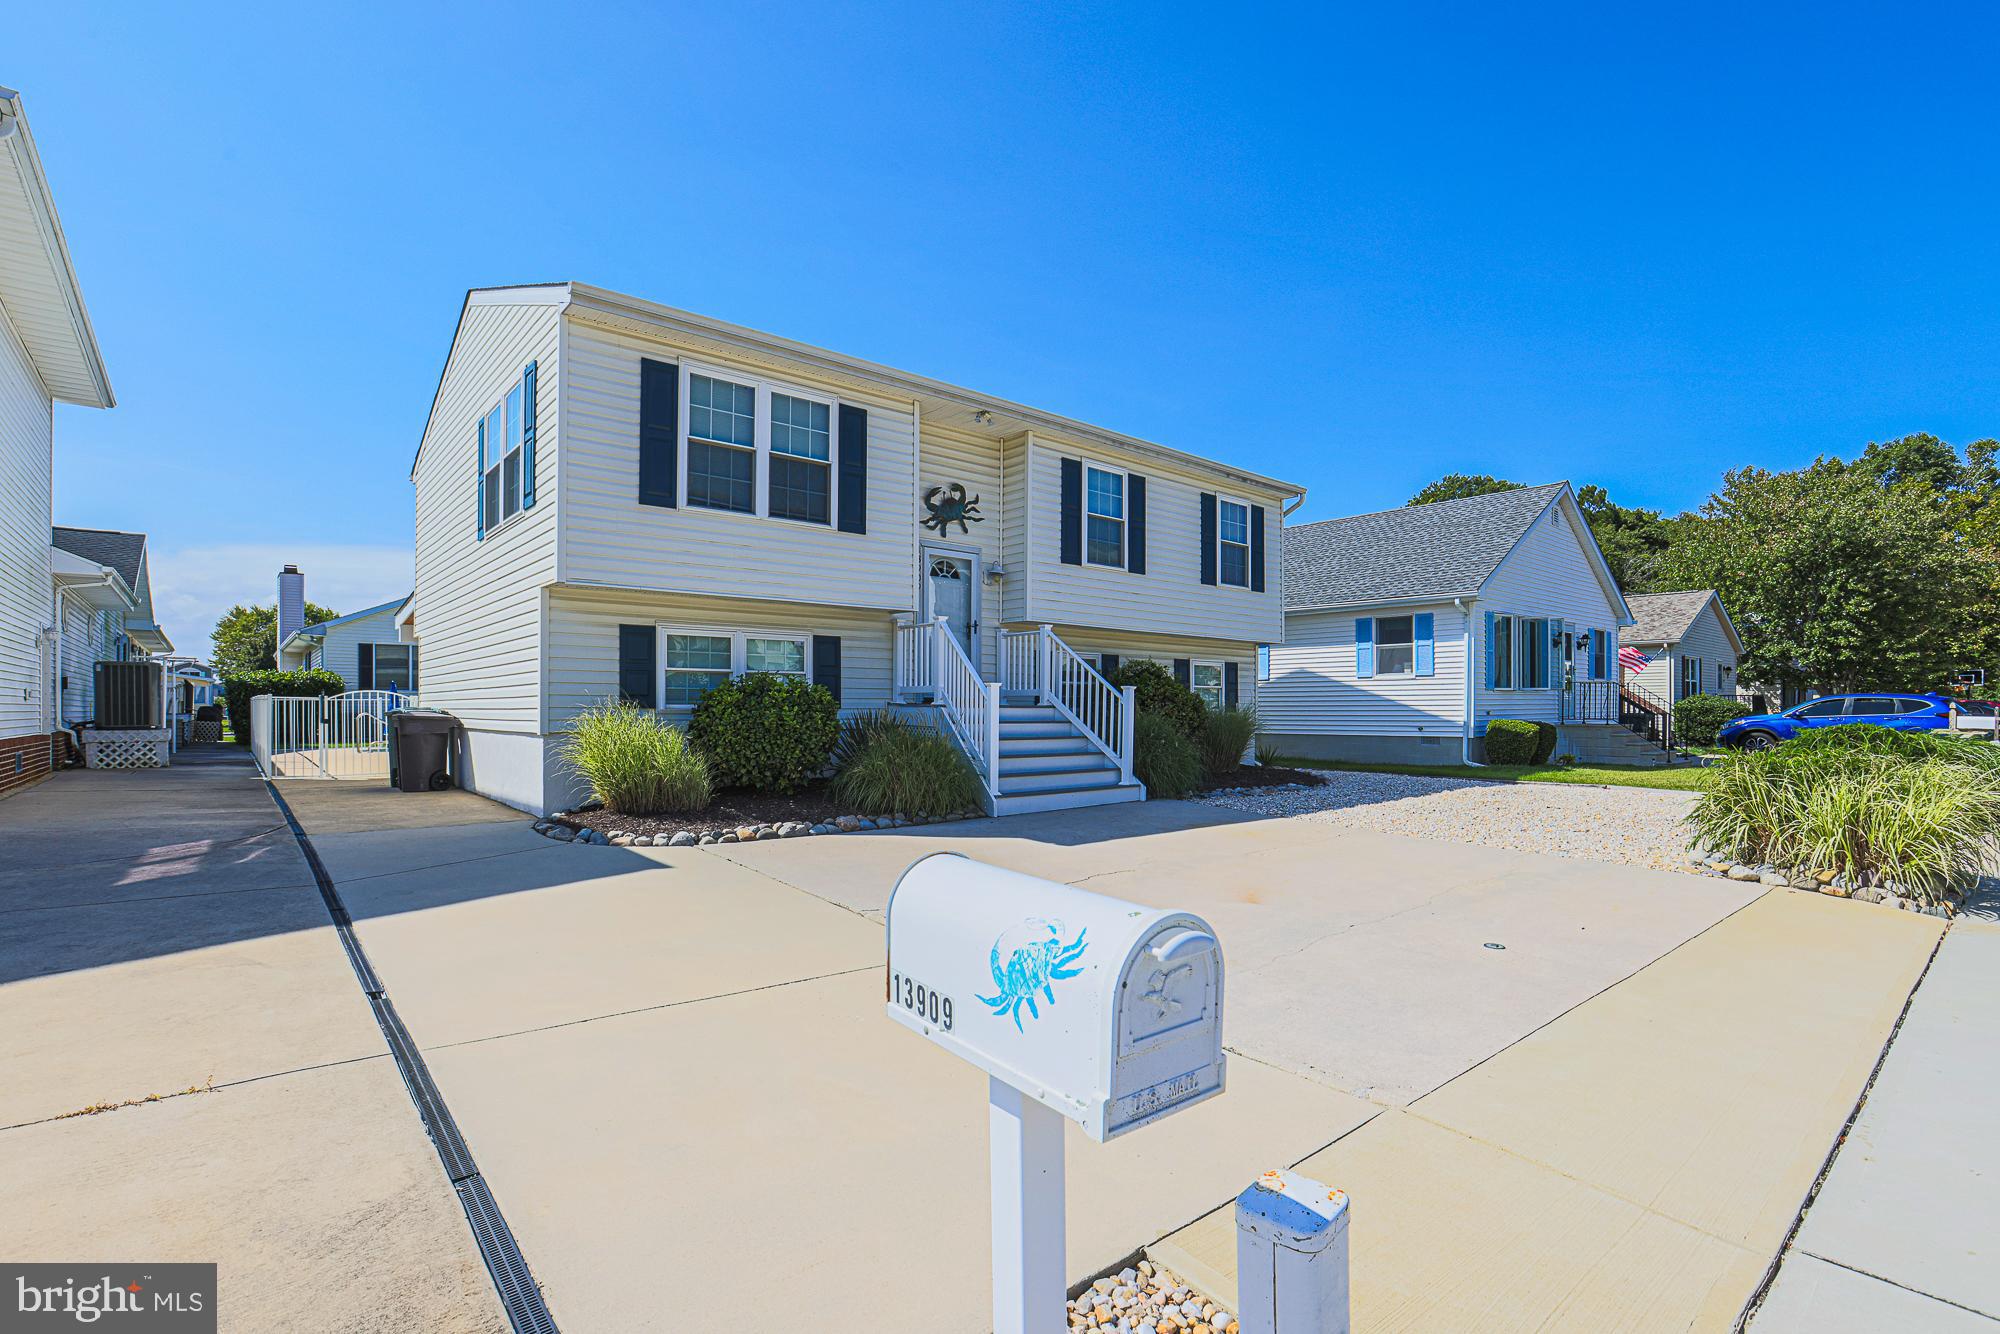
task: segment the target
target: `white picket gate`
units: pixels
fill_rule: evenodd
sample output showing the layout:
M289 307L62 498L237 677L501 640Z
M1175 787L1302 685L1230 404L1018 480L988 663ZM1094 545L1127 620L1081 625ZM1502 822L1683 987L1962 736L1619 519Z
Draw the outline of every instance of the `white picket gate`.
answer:
M388 777L389 713L415 705L414 694L371 690L324 697L256 697L250 702L252 753L266 777L340 779Z

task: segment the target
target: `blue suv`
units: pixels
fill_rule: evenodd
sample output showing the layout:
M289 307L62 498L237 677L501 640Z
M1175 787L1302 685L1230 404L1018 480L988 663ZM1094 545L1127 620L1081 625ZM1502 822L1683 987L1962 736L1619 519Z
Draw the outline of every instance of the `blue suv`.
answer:
M1814 699L1778 713L1749 715L1729 721L1719 730L1719 744L1753 750L1766 749L1812 728L1864 723L1885 726L1901 730L1940 729L1950 727L1951 700L1941 696L1926 694L1858 694Z

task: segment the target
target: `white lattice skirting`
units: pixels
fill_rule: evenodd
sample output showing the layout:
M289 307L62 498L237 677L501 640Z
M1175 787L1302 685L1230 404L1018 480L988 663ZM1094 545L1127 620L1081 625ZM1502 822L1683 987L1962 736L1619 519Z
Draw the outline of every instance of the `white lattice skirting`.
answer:
M85 730L83 745L86 767L93 769L135 769L167 767L170 763L170 743L167 728L135 730Z

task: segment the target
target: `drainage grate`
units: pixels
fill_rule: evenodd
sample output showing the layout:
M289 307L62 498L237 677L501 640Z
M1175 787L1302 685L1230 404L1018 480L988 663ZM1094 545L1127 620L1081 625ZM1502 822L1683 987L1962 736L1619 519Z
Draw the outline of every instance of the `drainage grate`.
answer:
M420 1054L360 946L352 920L313 845L275 785L266 779L266 786L304 854L343 947L369 1001L405 1085L456 1192L513 1329L519 1334L556 1334L557 1329L524 1258Z

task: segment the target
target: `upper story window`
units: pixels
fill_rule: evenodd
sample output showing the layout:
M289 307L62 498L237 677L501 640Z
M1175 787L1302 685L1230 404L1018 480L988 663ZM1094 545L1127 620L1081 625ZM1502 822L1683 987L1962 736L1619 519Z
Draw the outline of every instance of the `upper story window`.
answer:
M689 375L688 472L687 498L689 505L745 513L755 513L756 393L754 387L700 374Z
M1411 615L1375 618L1375 671L1377 675L1414 675L1415 658L1414 619Z
M1220 584L1248 588L1250 564L1249 554L1250 509L1249 505L1218 497L1218 568Z
M484 434L485 447L484 526L489 531L522 510L523 447L523 409L522 386L517 382L486 416Z
M1086 470L1086 559L1087 563L1122 568L1125 564L1125 477L1122 473L1089 465Z
M830 523L832 479L831 450L831 409L829 404L773 391L771 398L769 509L770 516L823 524Z

